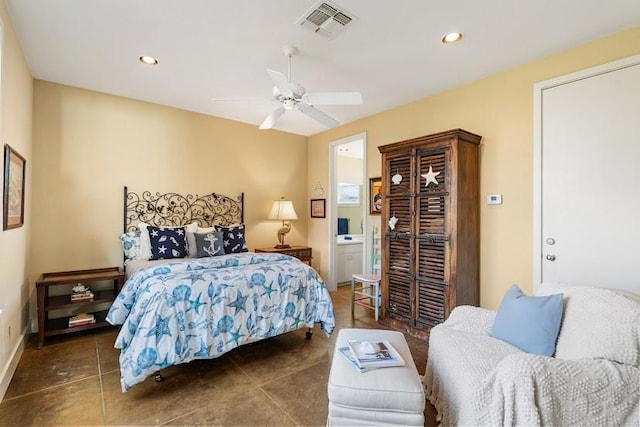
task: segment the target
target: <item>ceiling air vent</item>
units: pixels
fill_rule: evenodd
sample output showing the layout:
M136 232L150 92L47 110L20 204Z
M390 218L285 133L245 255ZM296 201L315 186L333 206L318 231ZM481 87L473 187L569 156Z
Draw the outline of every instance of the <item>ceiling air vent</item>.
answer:
M334 38L348 26L356 22L357 17L333 3L325 1L321 1L316 4L300 18L295 23L299 25L327 38Z

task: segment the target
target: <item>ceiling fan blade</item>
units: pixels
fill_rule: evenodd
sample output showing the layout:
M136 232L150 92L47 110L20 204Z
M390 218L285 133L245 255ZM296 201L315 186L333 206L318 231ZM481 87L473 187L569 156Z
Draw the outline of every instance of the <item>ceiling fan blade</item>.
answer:
M315 120L319 122L327 127L333 127L339 124L339 122L330 116L323 112L317 109L310 105L301 102L297 104L297 108L303 113Z
M272 129L278 119L282 116L285 110L283 107L279 107L270 113L262 123L259 127L259 129Z
M307 103L313 105L349 105L362 104L363 102L362 96L360 92L323 92L321 93L307 93L302 96L302 100Z
M256 101L260 101L271 100L268 98L211 98L210 101L215 102L243 102Z
M267 72L280 93L286 97L293 97L293 91L287 77L283 74L275 70L267 69Z

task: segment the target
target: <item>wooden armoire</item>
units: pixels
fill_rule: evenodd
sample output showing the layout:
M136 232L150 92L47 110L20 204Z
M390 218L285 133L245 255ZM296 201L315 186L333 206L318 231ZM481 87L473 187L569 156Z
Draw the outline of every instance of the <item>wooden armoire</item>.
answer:
M405 330L416 336L426 338L431 327L445 320L456 305L479 305L479 145L482 137L460 129L448 131L381 146L379 150L382 155L382 182L383 204L381 221L383 233L381 322L396 329ZM390 220L395 223L392 228Z

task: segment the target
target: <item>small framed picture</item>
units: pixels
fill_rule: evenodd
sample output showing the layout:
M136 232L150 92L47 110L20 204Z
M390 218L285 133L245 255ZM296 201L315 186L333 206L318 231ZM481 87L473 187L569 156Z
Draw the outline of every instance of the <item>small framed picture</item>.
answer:
M381 177L377 177L373 178L370 178L370 184L369 188L370 196L370 214L374 215L377 214L381 214L382 206L382 182Z
M8 145L5 145L4 160L4 178L3 201L3 231L23 226L24 221L25 184L26 162L25 158L20 155Z
M311 199L311 203L310 207L311 217L314 218L326 218L326 199Z

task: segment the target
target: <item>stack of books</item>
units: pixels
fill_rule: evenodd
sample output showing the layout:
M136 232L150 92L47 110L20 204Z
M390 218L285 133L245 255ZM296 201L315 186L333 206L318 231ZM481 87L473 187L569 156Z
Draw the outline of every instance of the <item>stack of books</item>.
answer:
M79 284L79 285L73 287L71 297L71 302L80 301L94 301L94 295L89 288L83 285Z
M361 372L366 372L375 369L387 367L404 366L404 361L401 356L389 342L385 340L362 341L350 340L347 346L339 348L339 353L345 357L355 368Z
M81 313L77 315L69 318L69 327L75 327L87 325L96 323L96 320L93 314L89 313Z

